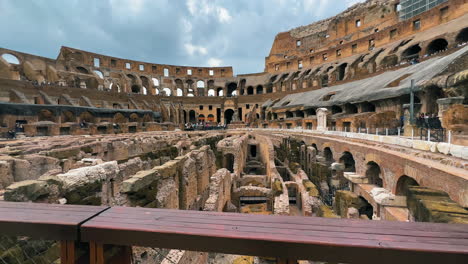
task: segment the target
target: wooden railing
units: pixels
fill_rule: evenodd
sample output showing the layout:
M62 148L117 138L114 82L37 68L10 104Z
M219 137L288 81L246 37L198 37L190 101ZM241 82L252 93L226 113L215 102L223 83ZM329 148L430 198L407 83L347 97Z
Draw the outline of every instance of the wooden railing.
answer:
M81 263L75 253L74 249L78 243L89 243L89 252L86 256L89 263L132 263L131 246L162 248L270 257L276 257L279 263L296 263L296 259L344 263L468 263L468 225L354 220L311 217L269 216L210 212L124 207L102 207L0 202L0 233L4 235L25 236L35 238L62 241L62 263ZM119 249L118 253L109 258L104 252L109 246Z

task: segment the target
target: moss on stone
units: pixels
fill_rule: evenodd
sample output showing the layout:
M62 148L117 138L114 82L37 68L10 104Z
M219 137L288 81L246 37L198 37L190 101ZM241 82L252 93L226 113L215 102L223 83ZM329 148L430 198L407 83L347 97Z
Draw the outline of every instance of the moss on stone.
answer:
M468 224L468 211L450 199L447 193L437 190L433 190L425 187L413 186L408 188L407 204L409 210L417 222L423 222L453 223L461 223Z
M339 216L335 214L331 208L325 205L320 205L319 209L317 213L317 216L327 218L340 218Z
M283 187L281 181L279 179L275 179L272 185L272 189L274 196L277 196L283 193Z
M346 191L340 190L336 192L335 197L335 201L334 205L335 213L341 216L342 217L346 217L348 208L353 207L359 210L361 208L367 205L364 202L359 196L354 193L350 191Z
M315 184L313 184L310 180L304 179L302 183L309 194L309 196L316 197L320 196L319 195L319 192Z

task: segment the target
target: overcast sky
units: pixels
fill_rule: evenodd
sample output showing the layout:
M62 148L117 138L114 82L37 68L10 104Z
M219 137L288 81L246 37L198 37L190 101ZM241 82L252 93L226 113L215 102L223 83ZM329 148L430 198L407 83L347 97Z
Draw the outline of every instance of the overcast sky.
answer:
M264 71L264 59L268 54L276 34L303 25L337 14L360 0L0 0L0 47L52 58L57 58L60 46L68 46L89 51L117 57L155 63L194 66L233 66L236 74L260 72Z

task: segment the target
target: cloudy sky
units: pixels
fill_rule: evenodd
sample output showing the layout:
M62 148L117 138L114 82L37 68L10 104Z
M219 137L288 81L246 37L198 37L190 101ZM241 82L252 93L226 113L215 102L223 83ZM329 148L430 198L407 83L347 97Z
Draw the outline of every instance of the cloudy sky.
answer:
M57 57L60 46L67 46L112 56L155 63L194 66L233 66L236 74L245 73L262 72L264 68L264 59L268 54L276 34L303 25L337 14L360 0L0 0L0 47L53 58Z

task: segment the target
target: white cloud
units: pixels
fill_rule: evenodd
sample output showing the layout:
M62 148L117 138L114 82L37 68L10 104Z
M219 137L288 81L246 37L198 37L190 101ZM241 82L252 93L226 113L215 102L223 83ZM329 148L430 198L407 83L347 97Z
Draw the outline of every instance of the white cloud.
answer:
M144 3L145 5L146 0L110 0L110 4L113 11L115 11L120 14L127 14L128 16L129 10L131 14L135 15L140 14L143 9Z
M228 23L230 22L232 18L229 13L228 10L222 7L217 7L218 18L221 23Z
M348 6L349 7L350 7L358 3L361 3L365 1L366 0L346 0L346 2Z
M220 59L215 58L211 58L207 60L209 61L207 62L209 67L217 67L222 66L220 65L224 62Z
M220 23L228 23L230 22L232 18L228 10L225 8L212 3L211 1L203 0L187 0L186 4L189 11L191 15L196 16L207 16L211 15L216 17Z
M201 55L206 55L208 52L206 48L202 46L197 46L190 43L188 43L184 45L186 52L191 56L196 54L197 53Z

